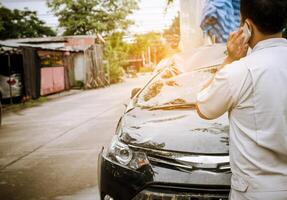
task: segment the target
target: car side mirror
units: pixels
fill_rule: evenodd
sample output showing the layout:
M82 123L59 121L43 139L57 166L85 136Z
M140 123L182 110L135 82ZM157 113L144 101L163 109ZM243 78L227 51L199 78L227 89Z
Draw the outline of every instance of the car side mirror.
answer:
M142 88L136 88L132 89L131 94L131 98L130 96L131 100L141 89Z

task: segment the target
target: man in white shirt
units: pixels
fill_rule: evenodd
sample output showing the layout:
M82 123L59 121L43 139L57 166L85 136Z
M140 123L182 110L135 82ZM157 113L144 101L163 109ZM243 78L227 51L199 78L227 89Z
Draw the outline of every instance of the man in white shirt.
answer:
M282 32L284 27L287 22L287 0L241 0L241 10L242 24L247 23L252 35L248 42L246 42L243 29L231 34L227 45L228 55L221 70L219 70L211 84L198 95L197 102L197 109L198 113L202 118L209 119L214 119L227 112L229 113L230 127L230 161L232 172L230 200L287 200L287 40L282 38ZM248 46L252 47L252 52L246 57Z

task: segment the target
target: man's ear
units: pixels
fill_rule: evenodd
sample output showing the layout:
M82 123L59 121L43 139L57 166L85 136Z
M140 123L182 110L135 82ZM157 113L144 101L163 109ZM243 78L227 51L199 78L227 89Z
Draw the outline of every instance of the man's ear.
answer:
M254 23L251 21L253 20L247 19L246 18L245 22L248 26L248 27L250 31L252 35L254 31Z

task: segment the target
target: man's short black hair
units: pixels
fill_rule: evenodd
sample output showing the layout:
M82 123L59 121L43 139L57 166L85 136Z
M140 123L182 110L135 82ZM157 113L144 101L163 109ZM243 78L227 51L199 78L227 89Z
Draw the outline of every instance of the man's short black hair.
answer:
M248 18L252 20L259 30L261 32L265 34L273 34L277 33L282 32L285 27L287 20L287 0L241 0L241 6L240 11L241 9L241 15L243 22Z

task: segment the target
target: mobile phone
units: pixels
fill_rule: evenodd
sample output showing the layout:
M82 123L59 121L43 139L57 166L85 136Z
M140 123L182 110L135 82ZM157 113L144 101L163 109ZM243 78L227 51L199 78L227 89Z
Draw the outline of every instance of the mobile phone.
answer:
M243 32L245 39L244 38L244 43L246 43L250 40L251 36L251 32L249 28L247 23L245 23L243 27Z

